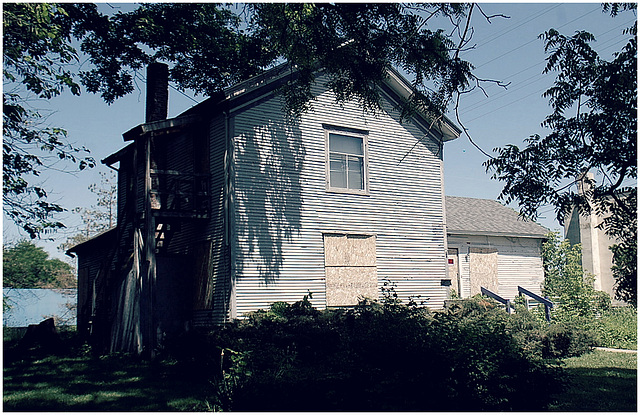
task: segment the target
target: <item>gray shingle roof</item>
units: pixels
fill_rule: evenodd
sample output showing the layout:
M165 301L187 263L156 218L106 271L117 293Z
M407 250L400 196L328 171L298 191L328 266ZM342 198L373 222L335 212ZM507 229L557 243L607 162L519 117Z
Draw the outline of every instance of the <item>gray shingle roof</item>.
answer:
M479 199L462 197L446 196L446 211L447 233L454 234L493 235L543 238L549 230L535 222L520 218L517 212L510 208L503 206L497 201L486 199Z

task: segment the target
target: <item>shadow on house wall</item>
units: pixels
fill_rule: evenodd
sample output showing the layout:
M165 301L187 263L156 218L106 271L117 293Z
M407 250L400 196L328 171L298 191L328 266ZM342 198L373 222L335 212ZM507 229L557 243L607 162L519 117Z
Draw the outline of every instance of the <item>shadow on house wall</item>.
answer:
M235 139L237 144L235 184L236 202L235 226L238 240L236 277L241 278L256 272L266 285L274 282L279 278L283 264L283 242L292 240L295 233L300 231L302 198L301 191L301 172L303 168L306 151L302 142L301 131L297 121L285 119L279 120L270 119L258 126L254 127L250 133L242 134Z

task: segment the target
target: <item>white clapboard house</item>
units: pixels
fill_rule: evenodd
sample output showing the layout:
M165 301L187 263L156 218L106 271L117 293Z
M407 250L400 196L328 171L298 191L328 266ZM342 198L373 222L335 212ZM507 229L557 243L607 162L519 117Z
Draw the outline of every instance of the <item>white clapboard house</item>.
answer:
M144 350L168 335L194 326L219 324L279 301L294 302L306 296L318 308L355 305L361 297L379 298L384 283L391 283L401 300L419 296L429 307L441 307L449 294L443 190L443 146L461 133L451 121L434 122L422 113L401 122L398 105L413 93L409 83L394 69L380 88L383 110L375 115L365 112L354 101L339 105L326 86L327 78L318 71L313 92L312 110L293 120L285 115L279 88L292 73L285 65L230 88L174 118L166 119L166 67L150 66L146 122L123 134L126 146L102 162L118 170L118 227L71 250L79 256L79 327L112 350Z

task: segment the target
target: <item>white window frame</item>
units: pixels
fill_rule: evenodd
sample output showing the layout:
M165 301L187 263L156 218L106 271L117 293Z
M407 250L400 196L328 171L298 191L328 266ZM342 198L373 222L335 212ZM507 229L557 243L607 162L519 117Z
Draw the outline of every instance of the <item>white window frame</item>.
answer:
M368 134L367 132L345 127L346 128L334 127L336 128L325 127L325 166L326 188L326 192L365 195L369 195L369 180L368 157ZM363 189L356 189L337 187L331 186L330 175L330 155L329 140L330 134L337 134L362 139L363 147Z

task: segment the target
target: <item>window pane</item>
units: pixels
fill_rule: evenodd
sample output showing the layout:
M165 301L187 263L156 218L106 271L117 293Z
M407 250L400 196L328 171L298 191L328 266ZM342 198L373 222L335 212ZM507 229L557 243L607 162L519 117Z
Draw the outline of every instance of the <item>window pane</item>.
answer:
M330 171L335 172L340 172L346 175L347 165L347 156L338 154L330 154Z
M363 150L363 142L362 138L336 134L329 134L329 146L330 152L335 152L351 154L358 155L364 155Z
M342 188L347 188L347 184L346 175L344 172L336 172L332 171L331 173L330 171L330 185L331 187Z
M330 170L333 171L341 171L346 172L346 157L348 156L337 154L331 154L330 157Z
M348 164L348 188L353 189L364 189L364 184L363 180L364 176L363 171L363 162L362 158L358 157L349 157Z
M347 160L345 155L331 154L330 157L330 186L334 187L347 188Z

